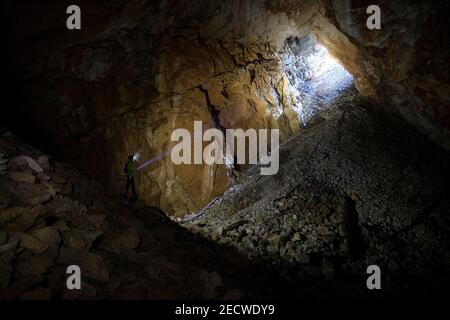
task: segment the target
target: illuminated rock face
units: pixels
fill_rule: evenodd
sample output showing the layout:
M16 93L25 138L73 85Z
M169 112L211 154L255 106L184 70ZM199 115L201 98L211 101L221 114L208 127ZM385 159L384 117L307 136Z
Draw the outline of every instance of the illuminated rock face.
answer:
M366 9L371 1L327 1L322 11L323 15L318 16L312 24L312 28L316 33L321 43L326 46L330 53L338 58L349 72L354 76L356 86L360 92L377 100L390 112L394 112L406 119L410 124L428 135L433 141L447 149L450 149L450 111L448 107L450 96L450 80L447 75L450 68L449 62L450 50L448 45L450 38L446 16L450 13L450 3L443 1L429 1L414 3L402 0L395 0L381 5L382 22L381 29L373 31L366 28Z
M336 97L351 86L353 78L328 52L326 48L316 42L316 37L312 34L301 38L293 37L287 39L285 45L281 58L283 62L285 72L289 80L290 88L294 103L293 109L299 114L299 119L302 125L306 125L317 112L328 109L332 104Z
M307 98L296 84L295 77L290 76L286 68L286 39L302 38L314 32L319 42L351 73L359 92L380 101L390 110L400 114L443 146L449 147L448 81L438 67L448 70L448 50L427 39L427 35L440 30L442 24L434 19L443 7L420 6L393 0L382 7L384 25L381 31L365 30L365 3L350 11L345 1L218 1L202 0L192 1L166 0L156 4L137 1L116 2L82 1L83 29L69 34L60 24L65 8L63 4L41 3L34 8L11 4L10 18L20 22L11 25L24 25L24 29L13 29L11 35L18 48L25 47L30 50L17 50L16 61L22 72L22 85L26 90L26 101L17 108L18 115L28 115L22 121L48 139L40 144L52 149L110 187L112 192L119 192L123 186L123 165L128 155L140 151L142 162L168 150L171 131L177 128L193 129L194 120L202 120L205 128L221 126L225 128L279 128L282 141L298 131L303 111L307 118L313 109L303 110L298 103ZM225 190L230 182L223 166L174 166L167 156L136 177L140 195L147 203L161 208L169 214L181 215L197 209ZM325 84L313 82L318 92L329 89ZM439 43L448 43L446 33L439 33ZM421 12L413 33L408 28ZM42 20L38 27L32 25L36 19L28 19L30 15ZM41 33L52 35L35 43L27 39L42 39Z
M157 97L137 110L129 111L123 116L116 117L107 121L105 126L95 129L95 136L99 136L113 147L110 178L117 187L122 181L122 166L128 155L141 150L140 160L144 161L170 149L170 137L174 129L185 128L192 132L194 127L194 121L202 121L205 129L219 126L225 128L279 128L283 140L298 130L298 117L291 108L287 88L287 81L279 61L273 57L259 58L255 52L247 50L243 59L247 65L238 65L234 60L234 56L228 53L215 42L200 42L194 39L171 38L162 44L159 69L154 74ZM172 214L184 214L194 211L225 190L230 184L224 165L173 165L169 152L166 157L148 167L136 177L140 195L144 200ZM89 136L83 141L88 145L96 144L94 140ZM235 44L224 44L233 48Z

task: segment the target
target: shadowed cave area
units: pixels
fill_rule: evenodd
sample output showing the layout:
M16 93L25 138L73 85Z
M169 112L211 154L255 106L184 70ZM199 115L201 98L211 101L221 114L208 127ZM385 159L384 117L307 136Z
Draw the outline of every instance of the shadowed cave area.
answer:
M317 112L325 110L333 105L332 103L335 98L352 85L352 76L328 53L327 49L318 43L314 35L311 34L302 38L292 37L286 39L284 52L281 55L284 69L290 85L289 89L294 97L293 109L299 116L300 125L305 126Z
M446 1L413 2L396 0L381 3L382 29L370 31L366 26L368 1L270 1L203 1L78 1L82 12L82 30L67 30L67 1L36 1L1 1L2 34L8 47L2 52L5 102L0 123L0 297L4 299L249 299L420 298L443 297L450 284L450 201L450 81L448 17L450 6ZM201 121L202 129L279 129L280 147L270 151L279 153L279 171L273 175L260 175L261 164L180 164L173 164L171 132L182 127L194 135L194 121ZM127 178L123 168L131 154L139 169L133 174L138 198L123 196ZM66 267L77 264L83 272L82 290L66 289ZM380 266L383 290L367 290L368 266Z

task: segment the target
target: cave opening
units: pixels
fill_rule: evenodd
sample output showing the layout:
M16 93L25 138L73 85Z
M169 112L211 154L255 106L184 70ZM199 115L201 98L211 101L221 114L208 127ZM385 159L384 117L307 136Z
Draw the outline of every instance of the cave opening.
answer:
M7 97L0 129L0 298L60 297L65 298L123 298L137 295L147 298L199 298L218 299L284 297L300 298L306 295L369 297L364 278L367 266L378 265L383 273L383 292L393 296L412 292L437 294L450 284L449 249L450 176L449 63L448 34L443 27L450 5L441 0L439 5L415 4L401 0L382 2L383 29L366 31L366 8L360 1L245 1L237 0L147 1L81 0L83 30L66 30L64 0L56 8L47 0L29 7L22 1L3 0L8 17L4 30L8 49L3 52ZM279 130L280 144L268 150L279 158L279 169L275 175L260 175L264 163L239 165L237 153L231 153L224 163L175 163L171 157L173 131L184 128L195 137L195 123L203 130ZM64 265L80 265L83 272L83 292L66 292ZM131 153L136 164L134 174L139 198L129 196L125 186L129 180L126 162ZM243 136L245 152L260 143Z
M282 50L280 56L284 70L288 79L293 108L298 113L300 125L306 126L312 119L317 114L328 109L333 106L333 102L340 94L351 86L353 82L353 77L327 49L317 41L315 34L311 33L309 35L301 37L291 36L286 39Z

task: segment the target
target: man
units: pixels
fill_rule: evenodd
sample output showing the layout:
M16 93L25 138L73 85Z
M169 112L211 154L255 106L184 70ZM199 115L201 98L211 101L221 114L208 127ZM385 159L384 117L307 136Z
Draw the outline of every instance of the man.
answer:
M128 196L128 192L130 185L132 190L133 196L130 200L136 200L138 196L135 189L134 174L136 170L136 168L134 162L134 156L130 155L126 164L125 165L124 172L126 173L127 177L127 181L125 191L123 195L123 197Z

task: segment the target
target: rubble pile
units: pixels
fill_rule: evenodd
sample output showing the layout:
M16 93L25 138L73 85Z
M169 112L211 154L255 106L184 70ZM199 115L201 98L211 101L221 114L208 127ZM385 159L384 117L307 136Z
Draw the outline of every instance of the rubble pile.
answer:
M219 249L214 244L206 242L187 232L168 219L164 213L154 208L146 207L142 200L132 203L112 197L105 192L105 188L91 180L69 165L56 161L38 150L20 142L11 133L6 133L0 139L0 299L86 299L109 298L155 299L220 298L262 297L271 295L270 289L261 288L254 276L256 270L262 270L259 266L248 261L232 250ZM80 266L81 273L81 290L69 290L66 285L67 268L72 265ZM231 267L226 264L231 261L235 261Z
M273 176L259 176L259 169L255 167L244 173L241 180L194 219L187 219L182 225L193 232L220 243L235 248L252 259L262 259L272 264L291 281L312 279L342 281L347 284L350 278L364 294L366 268L373 264L379 265L383 273L383 288L395 294L412 286L424 294L423 288L439 288L444 290L450 278L448 274L450 259L450 222L448 216L450 211L449 154L432 143L398 119L388 119L384 113L376 111L352 89L337 99L334 108L317 117L309 127L283 145L280 150L280 172Z

